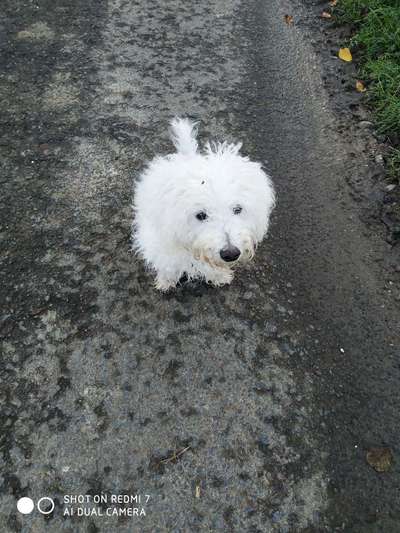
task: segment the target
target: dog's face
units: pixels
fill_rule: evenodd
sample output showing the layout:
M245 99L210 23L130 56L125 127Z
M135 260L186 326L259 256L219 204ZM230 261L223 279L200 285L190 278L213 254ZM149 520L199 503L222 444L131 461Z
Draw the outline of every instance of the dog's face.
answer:
M195 259L209 264L215 267L232 268L236 263L247 261L254 256L257 240L249 220L248 211L248 206L239 200L231 203L230 198L220 197L218 202L203 203L201 208L199 204L193 205L192 214L193 220L188 221L192 228L193 239L190 244L190 249Z
M170 160L175 175L167 202L171 215L168 219L169 230L173 231L176 244L190 252L194 259L218 268L231 268L239 263L247 261L253 257L256 247L267 231L269 216L274 204L274 193L268 177L257 163L253 163L234 152L211 152L203 157L199 155L191 161L183 160L178 156Z

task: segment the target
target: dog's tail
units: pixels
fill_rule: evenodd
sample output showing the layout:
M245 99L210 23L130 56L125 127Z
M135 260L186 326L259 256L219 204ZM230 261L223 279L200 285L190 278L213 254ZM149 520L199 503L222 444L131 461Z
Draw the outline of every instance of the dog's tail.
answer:
M196 139L197 135L197 124L186 118L174 118L171 122L171 135L172 141L178 153L185 155L192 155L196 153L198 148L198 144Z

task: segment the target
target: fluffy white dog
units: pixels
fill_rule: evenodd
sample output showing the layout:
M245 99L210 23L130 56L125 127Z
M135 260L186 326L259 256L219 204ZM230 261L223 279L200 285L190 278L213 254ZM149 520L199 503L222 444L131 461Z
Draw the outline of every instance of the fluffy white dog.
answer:
M274 190L269 177L262 169L261 165L238 154L242 144L206 143L204 155L198 152L196 124L187 119L176 118L171 122L172 140L178 152L166 156L156 157L142 174L135 187L134 206L133 239L134 248L156 273L156 288L165 291L175 286L181 277L185 275L190 279L202 279L217 286L230 283L233 278L233 267L254 257L255 249L267 232L270 214L274 206L275 199Z

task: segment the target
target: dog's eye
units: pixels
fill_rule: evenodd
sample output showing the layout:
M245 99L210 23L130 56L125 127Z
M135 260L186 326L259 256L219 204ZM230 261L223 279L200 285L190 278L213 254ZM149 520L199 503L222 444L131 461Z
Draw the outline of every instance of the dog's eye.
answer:
M196 214L196 218L201 221L203 221L207 219L208 217L207 213L203 211L200 212Z
M240 214L242 211L242 207L239 205L238 205L233 208L233 213L236 215Z

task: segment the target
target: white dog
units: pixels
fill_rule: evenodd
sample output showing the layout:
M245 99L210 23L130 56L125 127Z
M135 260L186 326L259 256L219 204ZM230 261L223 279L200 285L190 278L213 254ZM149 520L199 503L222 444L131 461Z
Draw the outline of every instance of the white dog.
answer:
M204 154L199 153L196 137L197 133L196 124L186 119L176 119L171 122L172 137L177 153L154 158L142 175L135 186L133 236L134 248L156 273L156 288L165 291L175 286L181 277L185 275L190 279L202 279L217 286L230 283L233 278L232 269L237 265L252 258L256 247L266 234L275 199L274 190L270 180L259 163L253 162L239 154L241 144L220 143L216 144L207 143Z

